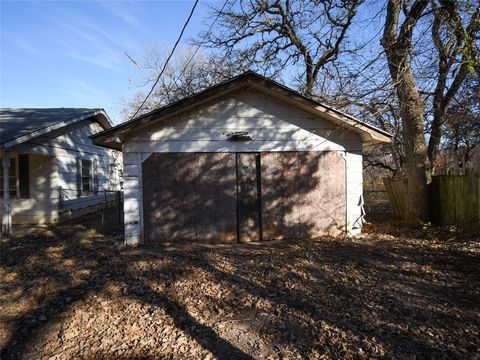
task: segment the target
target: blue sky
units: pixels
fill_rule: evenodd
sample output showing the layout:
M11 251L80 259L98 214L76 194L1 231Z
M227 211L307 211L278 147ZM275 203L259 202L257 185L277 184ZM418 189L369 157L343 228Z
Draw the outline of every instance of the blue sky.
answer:
M143 47L154 43L166 52L172 47L193 5L193 1L146 1L142 2L82 1L40 2L33 1L2 1L0 5L1 17L0 39L1 43L0 64L0 107L104 107L115 122L121 121L122 100L139 91L129 79L134 76L135 68L126 56L125 51L134 56L141 55ZM208 5L216 5L220 3L200 1L183 38L183 46L203 28Z

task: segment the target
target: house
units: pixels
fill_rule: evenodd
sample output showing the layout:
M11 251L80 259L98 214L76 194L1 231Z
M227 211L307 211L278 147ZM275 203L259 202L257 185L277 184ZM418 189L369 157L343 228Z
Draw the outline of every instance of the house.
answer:
M364 146L390 142L389 134L332 108L311 100L288 88L252 72L248 72L230 80L106 130L93 136L93 143L123 152L124 170L124 218L126 242L130 244L143 243L149 245L171 242L242 242L360 232L362 223L362 150Z
M0 154L2 166L0 173L0 195L2 199L1 213L2 217L2 234L8 235L11 224L45 224L58 222L63 212L94 205L105 200L104 190L114 190L119 189L120 172L122 168L121 152L94 145L89 136L112 127L112 123L103 109L61 108L27 108L25 109L0 109Z

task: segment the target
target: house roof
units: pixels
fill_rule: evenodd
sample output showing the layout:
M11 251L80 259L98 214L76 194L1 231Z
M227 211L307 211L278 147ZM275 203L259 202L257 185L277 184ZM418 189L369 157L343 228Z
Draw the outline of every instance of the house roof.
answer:
M359 134L364 144L368 145L391 142L392 135L383 130L361 121L350 115L304 96L296 91L250 70L242 74L187 97L139 116L130 120L91 136L94 144L120 150L123 138L130 132L158 121L187 110L239 89L255 88L274 96L279 97L284 101L316 115L327 119L341 126L350 128Z
M88 118L94 118L104 129L108 129L113 126L111 121L105 111L99 108L4 108L0 110L0 148L6 149L29 140L35 137Z

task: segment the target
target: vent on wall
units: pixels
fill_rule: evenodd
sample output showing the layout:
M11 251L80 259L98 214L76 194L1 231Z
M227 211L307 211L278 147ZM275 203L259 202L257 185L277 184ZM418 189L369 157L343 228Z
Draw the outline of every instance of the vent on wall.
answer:
M247 132L232 132L226 134L227 138L227 141L247 141L251 140L251 136L247 134L249 133Z

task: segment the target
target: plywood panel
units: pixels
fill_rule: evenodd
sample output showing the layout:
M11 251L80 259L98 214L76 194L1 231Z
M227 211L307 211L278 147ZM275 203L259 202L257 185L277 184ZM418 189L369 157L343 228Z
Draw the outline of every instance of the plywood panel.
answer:
M195 154L195 172L196 216L196 241L201 242L237 242L236 195L235 153L210 153L208 154Z
M143 163L143 183L145 243L150 244L185 241L221 243L237 241L241 242L332 235L344 233L346 225L346 193L345 160L338 152L277 152L273 153L162 153L153 155Z
M303 152L299 154L299 203L300 212L299 216L300 222L300 236L314 237L324 235L339 235L345 231L346 217L345 161L339 153L335 152Z
M291 238L297 238L299 237L298 176L298 153L294 152L279 152L275 153L261 153L261 169L262 207L262 219L263 239L267 240Z
M257 180L260 175L260 155L253 153L239 153L237 156L237 173L238 231L239 242L261 241L261 236L259 185Z
M193 204L195 203L195 191L194 154L184 153L171 153L169 154L153 154L143 164L143 206L145 237L145 243L152 245L164 242L174 242L184 240L194 241L196 236L195 223L195 213Z

